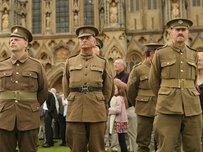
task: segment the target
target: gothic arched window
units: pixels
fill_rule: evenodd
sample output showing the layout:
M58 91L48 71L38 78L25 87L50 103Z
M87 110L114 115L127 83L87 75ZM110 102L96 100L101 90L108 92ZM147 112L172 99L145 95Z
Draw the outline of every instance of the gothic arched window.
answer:
M87 25L94 25L94 9L93 0L85 0L84 5L84 24Z
M38 34L41 33L41 28L42 22L41 17L42 19L41 14L41 0L32 0L32 31L34 34Z
M134 12L139 10L140 8L140 1L138 0L130 0L130 12Z
M198 6L196 7L200 6L200 0L193 0L192 3L193 6Z
M157 0L148 0L148 9L151 9L149 10L153 9L157 9Z
M69 1L67 0L57 0L56 3L56 32L59 33L64 33L69 31Z

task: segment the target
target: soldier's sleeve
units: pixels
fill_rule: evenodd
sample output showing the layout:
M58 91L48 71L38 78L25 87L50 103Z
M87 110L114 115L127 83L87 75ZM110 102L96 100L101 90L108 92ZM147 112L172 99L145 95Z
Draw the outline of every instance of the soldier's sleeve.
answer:
M113 85L114 87L112 72L109 65L109 62L106 61L105 63L105 67L103 77L103 87L102 91L104 95L106 104L108 107L108 104L110 100L114 93L114 89Z
M156 52L154 56L150 70L149 79L149 84L153 92L157 97L159 89L160 88L161 78L161 65L159 56L157 52Z
M38 101L40 104L41 106L47 98L48 94L48 86L46 74L44 67L41 65L41 73L39 74L38 83L38 87L39 85L37 95Z
M134 106L135 106L135 98L136 98L138 93L140 80L139 78L139 74L137 73L137 69L135 68L134 67L130 73L127 85L127 97L129 102Z
M69 67L68 63L68 59L65 64L64 73L63 71L62 85L63 89L64 97L67 98L70 91L69 90L69 72L68 67Z

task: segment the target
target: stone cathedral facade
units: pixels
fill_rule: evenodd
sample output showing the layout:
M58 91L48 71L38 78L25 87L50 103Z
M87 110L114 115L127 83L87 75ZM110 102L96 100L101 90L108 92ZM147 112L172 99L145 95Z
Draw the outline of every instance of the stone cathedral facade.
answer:
M29 50L32 55L33 56L41 61L45 67L47 74L49 83L49 87L54 87L60 91L61 91L61 80L65 59L78 50L78 42L75 34L75 30L78 26L87 25L93 25L99 29L100 33L99 37L103 40L104 46L102 50L104 55L108 60L113 61L118 58L125 58L127 63L127 69L129 72L133 65L141 62L144 58L144 44L150 42L157 42L164 43L164 35L163 37L164 26L167 21L174 18L187 18L192 20L194 24L191 29L191 33L189 38L189 42L192 47L203 51L203 0L0 0L0 61L8 58L10 54L8 46L9 34L9 29L14 25L21 25L27 28L33 33L34 39Z

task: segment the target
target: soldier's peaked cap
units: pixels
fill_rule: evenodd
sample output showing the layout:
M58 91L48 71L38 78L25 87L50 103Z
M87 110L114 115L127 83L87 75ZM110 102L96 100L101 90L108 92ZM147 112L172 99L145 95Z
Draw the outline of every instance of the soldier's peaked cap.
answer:
M180 19L175 19L168 21L166 25L168 29L169 28L188 28L192 26L193 24L193 22L191 20L179 18Z
M159 48L165 45L157 43L156 43L149 43L144 45L146 48L145 52L146 51L154 51Z
M27 29L21 26L15 25L17 26L13 26L11 29L11 32L10 37L19 37L24 39L29 42L31 42L33 39L31 32Z
M99 32L97 28L93 26L82 26L76 29L76 34L79 38L82 37L87 36L91 36L91 35L95 37L96 36L100 33Z

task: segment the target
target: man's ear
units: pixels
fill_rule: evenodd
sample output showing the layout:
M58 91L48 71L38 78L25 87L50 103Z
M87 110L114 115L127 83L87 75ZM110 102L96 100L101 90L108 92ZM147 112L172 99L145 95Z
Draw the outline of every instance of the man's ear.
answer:
M25 48L28 49L29 47L29 42L27 41L25 41Z
M29 43L28 42L28 41L25 40L25 44L27 48Z

